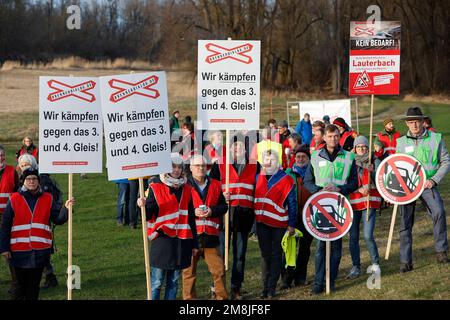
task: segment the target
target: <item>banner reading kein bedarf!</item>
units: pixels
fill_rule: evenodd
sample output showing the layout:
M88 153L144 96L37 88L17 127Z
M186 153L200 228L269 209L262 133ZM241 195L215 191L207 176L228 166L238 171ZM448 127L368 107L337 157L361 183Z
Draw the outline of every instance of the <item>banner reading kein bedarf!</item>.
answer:
M401 25L399 21L382 21L366 22L352 21L350 24L350 47L349 76L349 95L395 95L399 94L400 84L400 47Z
M171 151L166 77L165 72L154 72L150 73L131 74L101 77L100 81L102 97L102 109L104 125L108 175L108 180L135 178L170 172L172 168L170 155Z
M100 101L100 92L97 78L75 77L40 77L39 104L39 171L43 173L102 173L102 121Z
M244 129L253 130L259 129L260 100L260 41L203 40L198 40L198 55L197 122L198 129L209 130L240 130Z

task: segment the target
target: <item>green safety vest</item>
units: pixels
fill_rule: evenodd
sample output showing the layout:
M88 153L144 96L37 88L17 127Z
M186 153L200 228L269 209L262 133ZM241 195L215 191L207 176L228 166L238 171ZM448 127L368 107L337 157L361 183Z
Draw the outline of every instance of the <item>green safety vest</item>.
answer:
M311 159L311 164L314 170L315 184L318 186L323 187L330 183L334 184L336 186L342 186L346 184L348 179L350 175L351 167L355 157L353 153L348 151L342 150L341 151L333 162L331 162L319 156L320 149L313 152Z
M422 165L425 171L427 180L428 179L432 178L436 173L439 167L439 160L438 147L441 141L442 137L440 133L436 133L428 131L423 139L412 139L406 135L398 139L397 142L396 152L410 155L417 159Z

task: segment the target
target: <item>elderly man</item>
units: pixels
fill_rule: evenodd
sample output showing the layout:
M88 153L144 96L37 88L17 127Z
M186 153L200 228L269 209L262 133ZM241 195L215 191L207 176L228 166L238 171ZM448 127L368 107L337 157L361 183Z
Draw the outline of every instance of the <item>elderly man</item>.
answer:
M426 130L423 125L424 117L419 107L412 107L407 110L406 119L406 124L409 130L406 135L397 140L397 153L402 153L410 155L416 158L422 165L425 170L427 180L421 199L433 221L433 226L436 257L438 263L448 263L447 253L448 249L446 218L443 201L437 187L444 177L450 170L450 157L441 134ZM400 259L401 265L399 270L403 273L413 270L412 253L412 232L416 201L409 204L400 206L401 225L400 230Z
M195 211L197 232L199 245L199 251L192 258L192 262L189 268L184 269L182 274L183 280L183 300L197 299L195 286L197 265L201 256L204 259L213 278L215 296L217 300L224 300L228 298L225 286L225 272L223 260L219 249L220 243L219 237L220 231L220 217L226 213L228 207L222 192L222 187L220 181L207 177L206 159L200 155L194 155L190 161L190 170L192 174L188 181L192 188L192 198Z

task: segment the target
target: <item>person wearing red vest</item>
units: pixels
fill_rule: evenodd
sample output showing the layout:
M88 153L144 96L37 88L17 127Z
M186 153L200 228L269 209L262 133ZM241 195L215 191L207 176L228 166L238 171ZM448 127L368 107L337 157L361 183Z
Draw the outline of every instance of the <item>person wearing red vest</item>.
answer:
M256 176L259 171L259 165L256 163L247 162L246 158L245 141L245 137L236 133L235 140L231 142L230 150L231 160L229 166L229 192L226 194L226 164L214 164L210 173L211 178L221 181L223 193L229 206L229 227L232 250L233 250L233 262L231 276L231 298L239 300L242 299L241 288L244 278L245 263L249 232L251 231L255 218L253 207L255 180ZM220 236L222 257L224 256L225 248L225 231L221 230Z
M395 129L394 122L392 119L388 118L383 121L384 128L384 132L378 132L377 135L378 140L383 144L383 147L384 151L387 155L391 155L395 153L396 151L397 139L400 138L401 134L397 131Z
M431 131L435 133L437 132L435 128L433 127L432 120L430 116L424 116L424 120L423 124L425 128L429 131Z
M376 215L376 210L380 208L382 199L375 186L375 173L380 161L377 159L372 159L372 163L369 167L369 143L367 138L363 136L358 136L355 140L354 144L355 152L355 162L357 167L358 181L358 189L349 195L350 202L353 210L353 222L350 231L349 248L353 266L346 279L353 279L361 276L360 246L359 248L360 222L363 221L364 238L372 263L370 267L373 272L380 272L379 261L379 255L376 242L374 238L374 234ZM369 220L366 222L367 200L369 196Z
M279 169L279 164L278 155L274 150L270 150L263 153L263 169L256 179L254 206L256 218L256 231L262 258L262 279L263 287L261 298L267 298L272 299L276 294L276 286L281 273L282 263L282 251L281 242L286 230L292 235L295 233L295 227L297 220L297 202L293 178L288 175L283 171Z
M18 159L21 155L25 154L29 154L35 157L35 158L38 163L38 147L34 145L32 140L29 136L25 136L22 142L23 143L21 148L17 151L16 155L16 159Z
M314 151L323 149L325 147L325 143L324 138L325 130L323 127L317 126L314 130L313 132L314 134L310 144L310 153L312 154Z
M296 133L292 133L289 137L288 140L289 146L284 150L286 154L287 160L288 163L286 168L283 169L291 168L294 165L295 161L295 154L294 150L295 150L302 145L302 139L300 135Z
M339 130L340 136L339 145L346 151L351 151L353 148L354 140L357 136L357 132L355 131L351 128L349 126L343 118L339 117L333 121L333 124L337 126Z
M61 208L56 203L50 193L43 192L40 186L40 180L38 171L31 168L24 171L22 175L23 185L19 192L12 194L4 213L0 233L0 253L11 263L14 268L17 279L17 289L14 299L21 300L37 300L39 296L39 285L44 268L49 262L52 245L52 235L50 221L58 225L66 222L68 217L68 208L75 203L73 198L65 202L65 206Z
M7 203L11 194L16 191L19 187L19 179L18 174L15 170L13 166L8 165L6 161L6 151L4 147L0 145L0 219L5 209L7 204Z
M191 160L190 168L192 175L188 180L188 182L192 188L192 195L193 205L195 209L197 233L198 236L199 248L197 255L193 256L191 266L183 270L183 300L197 299L196 289L195 289L197 265L201 256L203 257L213 278L215 298L218 300L224 300L229 298L225 286L225 274L224 263L219 249L220 217L224 215L228 208L224 197L222 193L222 187L220 181L206 177L206 166L207 160L200 155L195 155Z
M191 188L183 172L183 161L179 153L172 153L172 172L168 174L161 174L152 181L149 185L147 198L142 197L137 200L139 208L145 205L149 239L151 248L150 253L152 300L160 300L161 287L166 283L164 300L176 300L178 288L178 280L181 274L181 270L190 267L192 256L196 255L198 248L197 233L195 221L195 215L192 200Z

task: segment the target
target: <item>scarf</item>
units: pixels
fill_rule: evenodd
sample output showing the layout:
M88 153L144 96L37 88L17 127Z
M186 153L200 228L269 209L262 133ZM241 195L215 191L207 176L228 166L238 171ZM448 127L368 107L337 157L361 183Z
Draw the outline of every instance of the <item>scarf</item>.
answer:
M186 179L184 175L182 174L179 179L174 178L167 173L165 174L160 174L160 178L161 182L168 186L168 187L172 187L177 189L186 183Z
M363 155L359 155L355 154L355 159L356 165L363 168L367 168L369 164L369 154L367 153Z
M296 164L294 164L292 168L292 171L297 174L301 176L302 178L303 179L304 179L306 172L307 166L301 167Z

